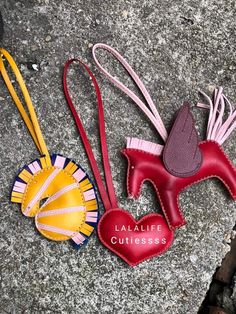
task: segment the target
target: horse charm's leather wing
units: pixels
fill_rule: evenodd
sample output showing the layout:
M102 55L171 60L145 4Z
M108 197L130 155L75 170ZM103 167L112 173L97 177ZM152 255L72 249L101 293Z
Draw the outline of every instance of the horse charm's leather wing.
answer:
M195 122L193 117L190 111L190 104L185 101L179 112L172 128L164 149L163 154L163 160L165 167L169 173L175 176L180 177L188 177L196 174L200 167L202 163L202 157L201 152L198 146L199 141L197 132L195 126Z

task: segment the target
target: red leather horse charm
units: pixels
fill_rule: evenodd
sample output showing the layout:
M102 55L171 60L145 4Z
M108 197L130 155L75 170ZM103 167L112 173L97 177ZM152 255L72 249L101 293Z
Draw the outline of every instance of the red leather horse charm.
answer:
M208 140L200 143L199 148L202 154L202 158L203 160L200 168L197 173L192 176L186 177L180 177L174 176L167 171L163 162L162 156L158 156L140 149L127 148L122 151L128 160L127 188L129 197L138 198L140 194L142 185L146 181L150 181L154 186L160 203L168 224L171 229L179 228L186 223L178 204L178 197L181 191L185 189L191 185L212 177L215 177L221 180L230 193L233 199L236 199L236 170L220 146L217 142Z
M135 139L128 139L128 146L133 148L126 148L121 152L128 158L128 165L127 184L128 196L132 198L138 198L140 194L142 185L146 181L150 181L153 185L169 226L173 230L180 227L186 223L178 204L178 197L181 192L188 187L203 180L213 177L219 178L229 191L233 199L236 199L236 169L230 161L219 144L214 140L207 140L198 144L197 135L189 108L189 105L185 103L180 110L161 155L160 152L154 153L152 147L157 144Z

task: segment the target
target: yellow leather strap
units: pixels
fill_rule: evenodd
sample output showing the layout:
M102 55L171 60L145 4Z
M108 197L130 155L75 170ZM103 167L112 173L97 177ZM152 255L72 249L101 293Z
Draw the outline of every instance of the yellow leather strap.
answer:
M1 48L0 51L0 72L11 95L25 123L41 155L49 155L48 150L41 131L33 104L32 103L31 98L28 91L23 78L13 58L5 49ZM5 66L3 56L7 60L18 82L24 98L27 107L29 112L29 116L26 111L14 87L8 74Z

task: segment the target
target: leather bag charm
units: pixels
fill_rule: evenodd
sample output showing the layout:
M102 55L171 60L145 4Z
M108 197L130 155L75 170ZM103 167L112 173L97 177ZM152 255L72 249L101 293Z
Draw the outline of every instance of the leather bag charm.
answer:
M97 43L93 48L93 57L97 66L104 75L116 86L131 98L147 116L150 120L163 140L165 145L161 145L135 138L127 138L127 147L122 152L127 157L128 163L127 184L128 196L137 199L140 195L142 184L146 181L150 181L153 185L170 229L173 230L182 226L186 223L182 213L179 207L178 198L180 193L188 187L203 180L213 177L219 178L228 190L234 200L236 199L236 171L234 166L224 152L220 145L224 142L236 126L236 110L233 111L232 106L222 92L222 88L215 90L212 101L207 95L203 93L208 101L209 105L201 104L197 106L210 109L206 140L199 143L199 141L193 117L191 113L189 104L185 102L179 111L169 135L146 88L138 76L123 57L114 49L108 45ZM130 90L107 71L99 62L96 56L96 49L102 49L107 51L119 61L134 81L144 97L149 107L144 104L135 93ZM223 118L227 104L229 106L230 112L228 117L224 120Z
M5 50L1 48L0 67L0 71L4 81L39 151L41 156L24 167L17 176L13 185L10 201L21 204L21 210L24 215L28 217L34 217L36 227L41 234L48 239L58 241L72 240L74 245L79 248L88 241L97 223L98 217L98 206L95 191L92 182L84 170L72 160L57 154L50 155L41 132L37 117L29 94L21 74L16 64L10 54ZM4 64L7 60L18 82L24 98L29 114L25 109L13 86Z
M67 61L64 68L63 83L65 96L72 113L89 160L105 210L98 224L98 236L102 243L110 250L120 257L130 265L134 266L147 259L159 255L167 250L172 244L174 237L173 231L169 229L168 225L164 216L156 213L146 215L141 219L136 221L128 211L121 208L118 205L112 178L106 141L106 136L104 116L103 105L99 87L95 78L88 66L78 59L72 59ZM104 171L105 177L105 184L103 181L95 158L92 149L80 118L69 94L67 80L69 66L75 62L80 64L87 72L92 80L93 85L96 91L98 110L99 130Z

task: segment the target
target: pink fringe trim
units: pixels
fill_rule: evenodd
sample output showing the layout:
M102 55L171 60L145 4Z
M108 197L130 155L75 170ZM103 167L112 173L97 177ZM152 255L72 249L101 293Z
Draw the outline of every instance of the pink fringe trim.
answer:
M223 88L221 87L214 90L213 95L213 100L204 93L205 92L199 91L205 97L209 104L197 103L197 106L201 108L209 109L209 116L207 130L207 140L213 140L217 142L221 145L224 143L236 127L236 110L234 110L231 104L227 98L223 93ZM229 111L226 115L226 109L228 105Z
M160 156L162 152L163 148L163 146L162 145L136 138L132 138L128 137L127 140L127 148L143 150L143 151L148 152L155 155Z

